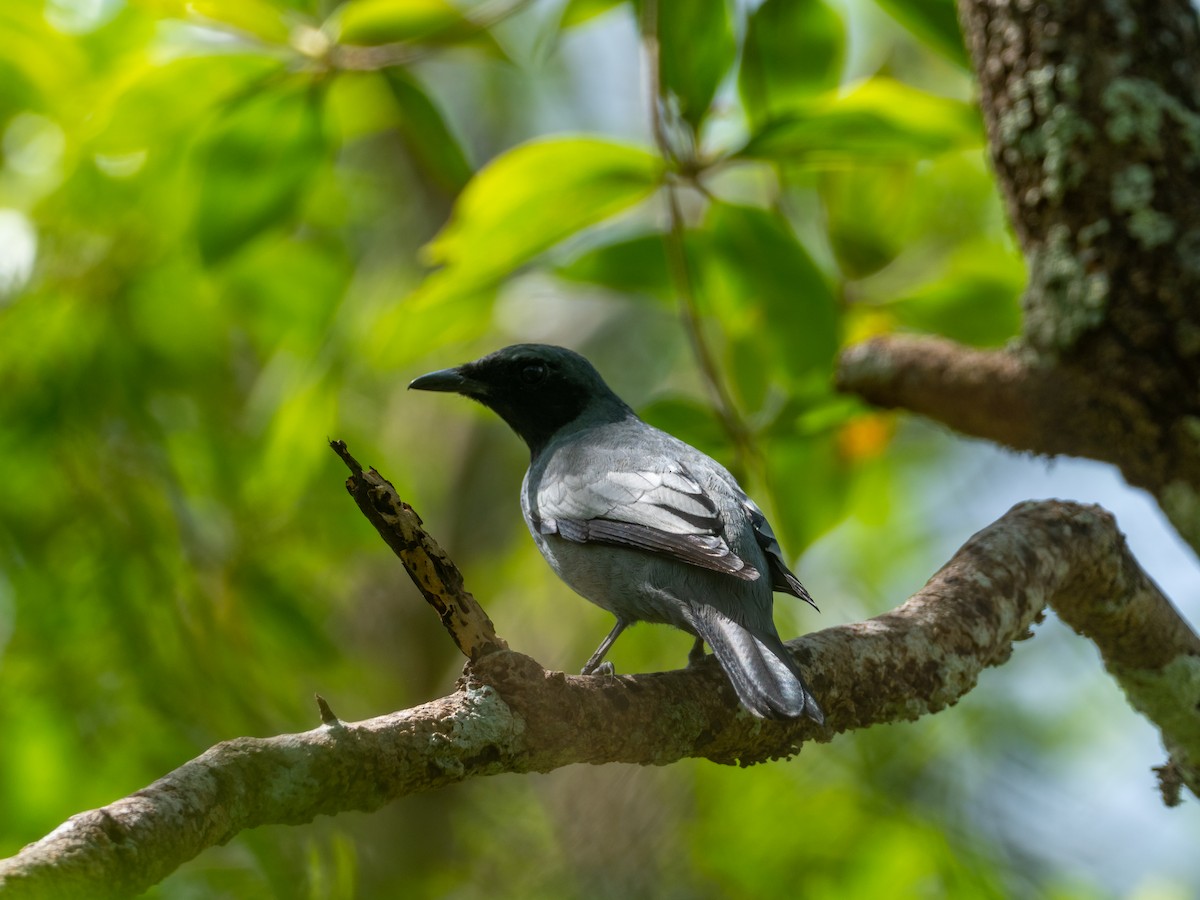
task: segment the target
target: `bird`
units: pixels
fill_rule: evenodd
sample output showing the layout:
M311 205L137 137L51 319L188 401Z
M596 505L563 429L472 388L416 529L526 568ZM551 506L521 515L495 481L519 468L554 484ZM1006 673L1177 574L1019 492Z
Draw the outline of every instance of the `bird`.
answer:
M617 622L581 671L584 675L614 671L604 658L620 634L636 621L671 625L695 636L688 663L701 662L707 642L727 675L743 707L764 719L809 719L823 725L824 715L773 622L773 591L785 592L817 607L811 596L785 563L781 548L767 519L726 468L696 448L643 421L608 385L587 358L565 347L524 343L507 346L473 361L419 376L408 389L456 393L477 401L500 416L528 446L531 461L521 486L521 507L530 535L553 570L573 591L613 614Z

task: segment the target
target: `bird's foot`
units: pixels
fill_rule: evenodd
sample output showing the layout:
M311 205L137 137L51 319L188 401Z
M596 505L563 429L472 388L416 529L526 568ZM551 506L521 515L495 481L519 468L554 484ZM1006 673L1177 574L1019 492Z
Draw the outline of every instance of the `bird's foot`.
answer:
M705 660L706 656L704 649L704 643L701 638L697 638L693 646L688 654L688 666L692 667L700 664Z
M612 662L608 661L604 661L593 665L592 664L586 665L581 671L581 675L588 675L615 676L615 668Z

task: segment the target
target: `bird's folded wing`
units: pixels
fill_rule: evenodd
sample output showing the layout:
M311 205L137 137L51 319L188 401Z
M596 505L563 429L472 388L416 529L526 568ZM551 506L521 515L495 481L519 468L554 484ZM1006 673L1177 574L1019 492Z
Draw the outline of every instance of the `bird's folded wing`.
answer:
M580 543L595 542L622 545L668 556L691 565L731 574L746 580L758 579L759 572L739 557L727 543L718 506L697 481L682 466L672 465L661 471L616 471L601 469L587 476L571 473L543 479L536 493L536 526L544 533L556 533L568 540Z
M739 498L750 521L757 542L766 555L773 589L777 591L791 594L817 608L815 603L807 591L785 563L782 549L764 513L748 496L742 493Z

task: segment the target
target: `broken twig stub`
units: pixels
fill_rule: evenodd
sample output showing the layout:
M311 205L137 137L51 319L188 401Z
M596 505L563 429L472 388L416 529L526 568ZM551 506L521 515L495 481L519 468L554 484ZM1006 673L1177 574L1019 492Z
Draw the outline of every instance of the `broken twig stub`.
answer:
M330 441L331 447L346 464L352 473L345 485L361 510L401 561L414 583L438 614L440 620L462 653L472 662L489 653L508 648L506 642L497 636L490 618L464 585L462 574L452 560L424 528L422 520L412 507L399 497L394 487L373 468L365 471L349 452L343 441Z

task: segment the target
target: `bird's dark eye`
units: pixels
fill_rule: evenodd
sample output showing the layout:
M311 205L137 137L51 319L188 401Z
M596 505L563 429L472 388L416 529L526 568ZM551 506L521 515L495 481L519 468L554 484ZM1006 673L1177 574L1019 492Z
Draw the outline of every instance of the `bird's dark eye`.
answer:
M522 367L519 374L521 380L525 385L530 386L536 385L544 381L548 373L548 368L546 364L542 362L531 362Z

